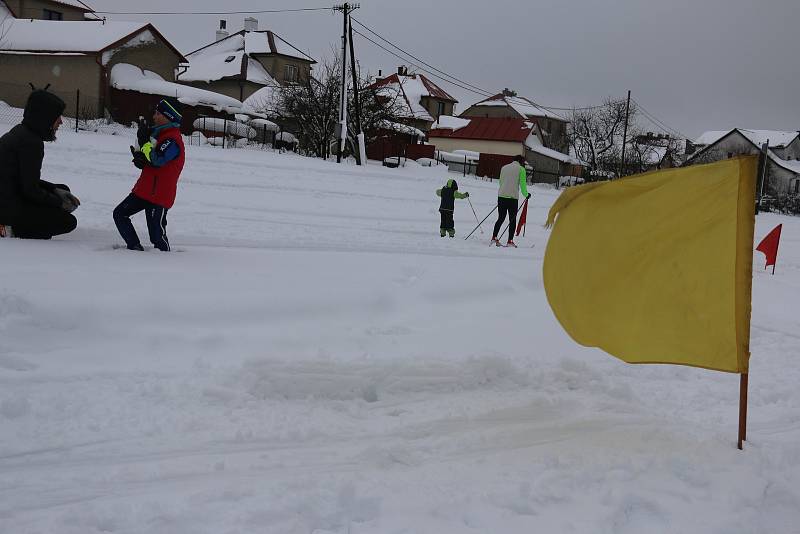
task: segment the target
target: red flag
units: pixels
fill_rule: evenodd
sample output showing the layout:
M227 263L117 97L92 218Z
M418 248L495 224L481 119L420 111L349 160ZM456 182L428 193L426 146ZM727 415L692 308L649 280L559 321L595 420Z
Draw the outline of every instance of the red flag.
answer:
M526 223L527 210L528 204L528 199L526 199L523 205L522 211L516 228L516 236L519 236L521 231L523 227Z
M777 255L781 233L782 228L782 224L779 224L762 240L755 249L765 254L766 258L766 263L765 268L771 265L773 266L773 275L774 273L774 267L776 263Z

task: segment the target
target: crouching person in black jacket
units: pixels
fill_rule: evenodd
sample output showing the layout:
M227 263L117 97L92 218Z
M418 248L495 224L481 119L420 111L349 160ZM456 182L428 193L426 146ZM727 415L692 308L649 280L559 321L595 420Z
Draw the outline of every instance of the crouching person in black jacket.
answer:
M65 103L57 96L44 90L35 90L30 94L25 108L23 121L0 138L0 237L13 237L33 239L49 239L53 236L71 232L77 225L76 219L71 213L80 205L80 201L70 191L66 185L47 182L40 178L41 168L44 155L44 141L55 141L56 132L61 124Z

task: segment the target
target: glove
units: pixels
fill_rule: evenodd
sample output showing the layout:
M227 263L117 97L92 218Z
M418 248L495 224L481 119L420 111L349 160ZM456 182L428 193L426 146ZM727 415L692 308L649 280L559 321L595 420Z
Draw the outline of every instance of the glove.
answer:
M147 159L143 152L135 150L135 149L132 145L130 148L133 158L132 163L139 169L143 169L151 164Z
M526 199L532 198L531 197L531 193L527 193Z
M149 141L150 135L150 127L144 117L140 117L138 121L138 127L136 136L139 147L143 146L143 145Z
M465 198L468 198L470 196L469 192L465 192L464 194Z
M74 212L80 204L79 199L64 189L56 188L53 192L62 200L61 208L68 213Z

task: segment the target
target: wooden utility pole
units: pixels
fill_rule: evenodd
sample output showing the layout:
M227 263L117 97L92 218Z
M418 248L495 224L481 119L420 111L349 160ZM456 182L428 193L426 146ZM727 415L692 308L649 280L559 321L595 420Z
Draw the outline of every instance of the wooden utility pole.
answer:
M353 22L349 21L349 41L352 79L352 83L354 96L355 124L355 129L357 133L358 147L359 156L357 160L358 165L366 165L365 161L364 138L361 122L360 111L359 79L358 81L356 62L354 51L352 23ZM352 6L352 10L357 9L360 5L356 4Z
M757 181L755 214L759 213L764 188L767 177L768 161L768 155L769 139L762 145L759 157L759 167Z
M629 116L630 103L631 91L628 89L627 98L625 116L622 149L620 167L620 172L619 174L621 178L624 172L625 160L625 153L626 149L627 135Z
M337 131L339 138L339 149L337 152L337 163L341 163L342 157L346 143L347 134L347 50L349 14L360 5L353 5L349 3L345 3L341 5L334 6L333 10L342 11L343 15L343 24L341 66L342 70L341 75L341 88L340 109L339 124L337 127Z

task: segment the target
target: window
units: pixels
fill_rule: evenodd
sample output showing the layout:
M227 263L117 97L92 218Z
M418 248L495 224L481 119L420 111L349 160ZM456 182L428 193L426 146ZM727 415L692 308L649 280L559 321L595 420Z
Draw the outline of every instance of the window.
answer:
M800 193L800 179L796 179L794 182L794 194L796 194Z
M63 13L47 9L43 9L43 20L63 20Z
M440 116L445 114L445 104L442 102L437 102L437 115Z
M298 68L296 65L292 65L286 64L284 70L284 81L289 82L298 82Z

